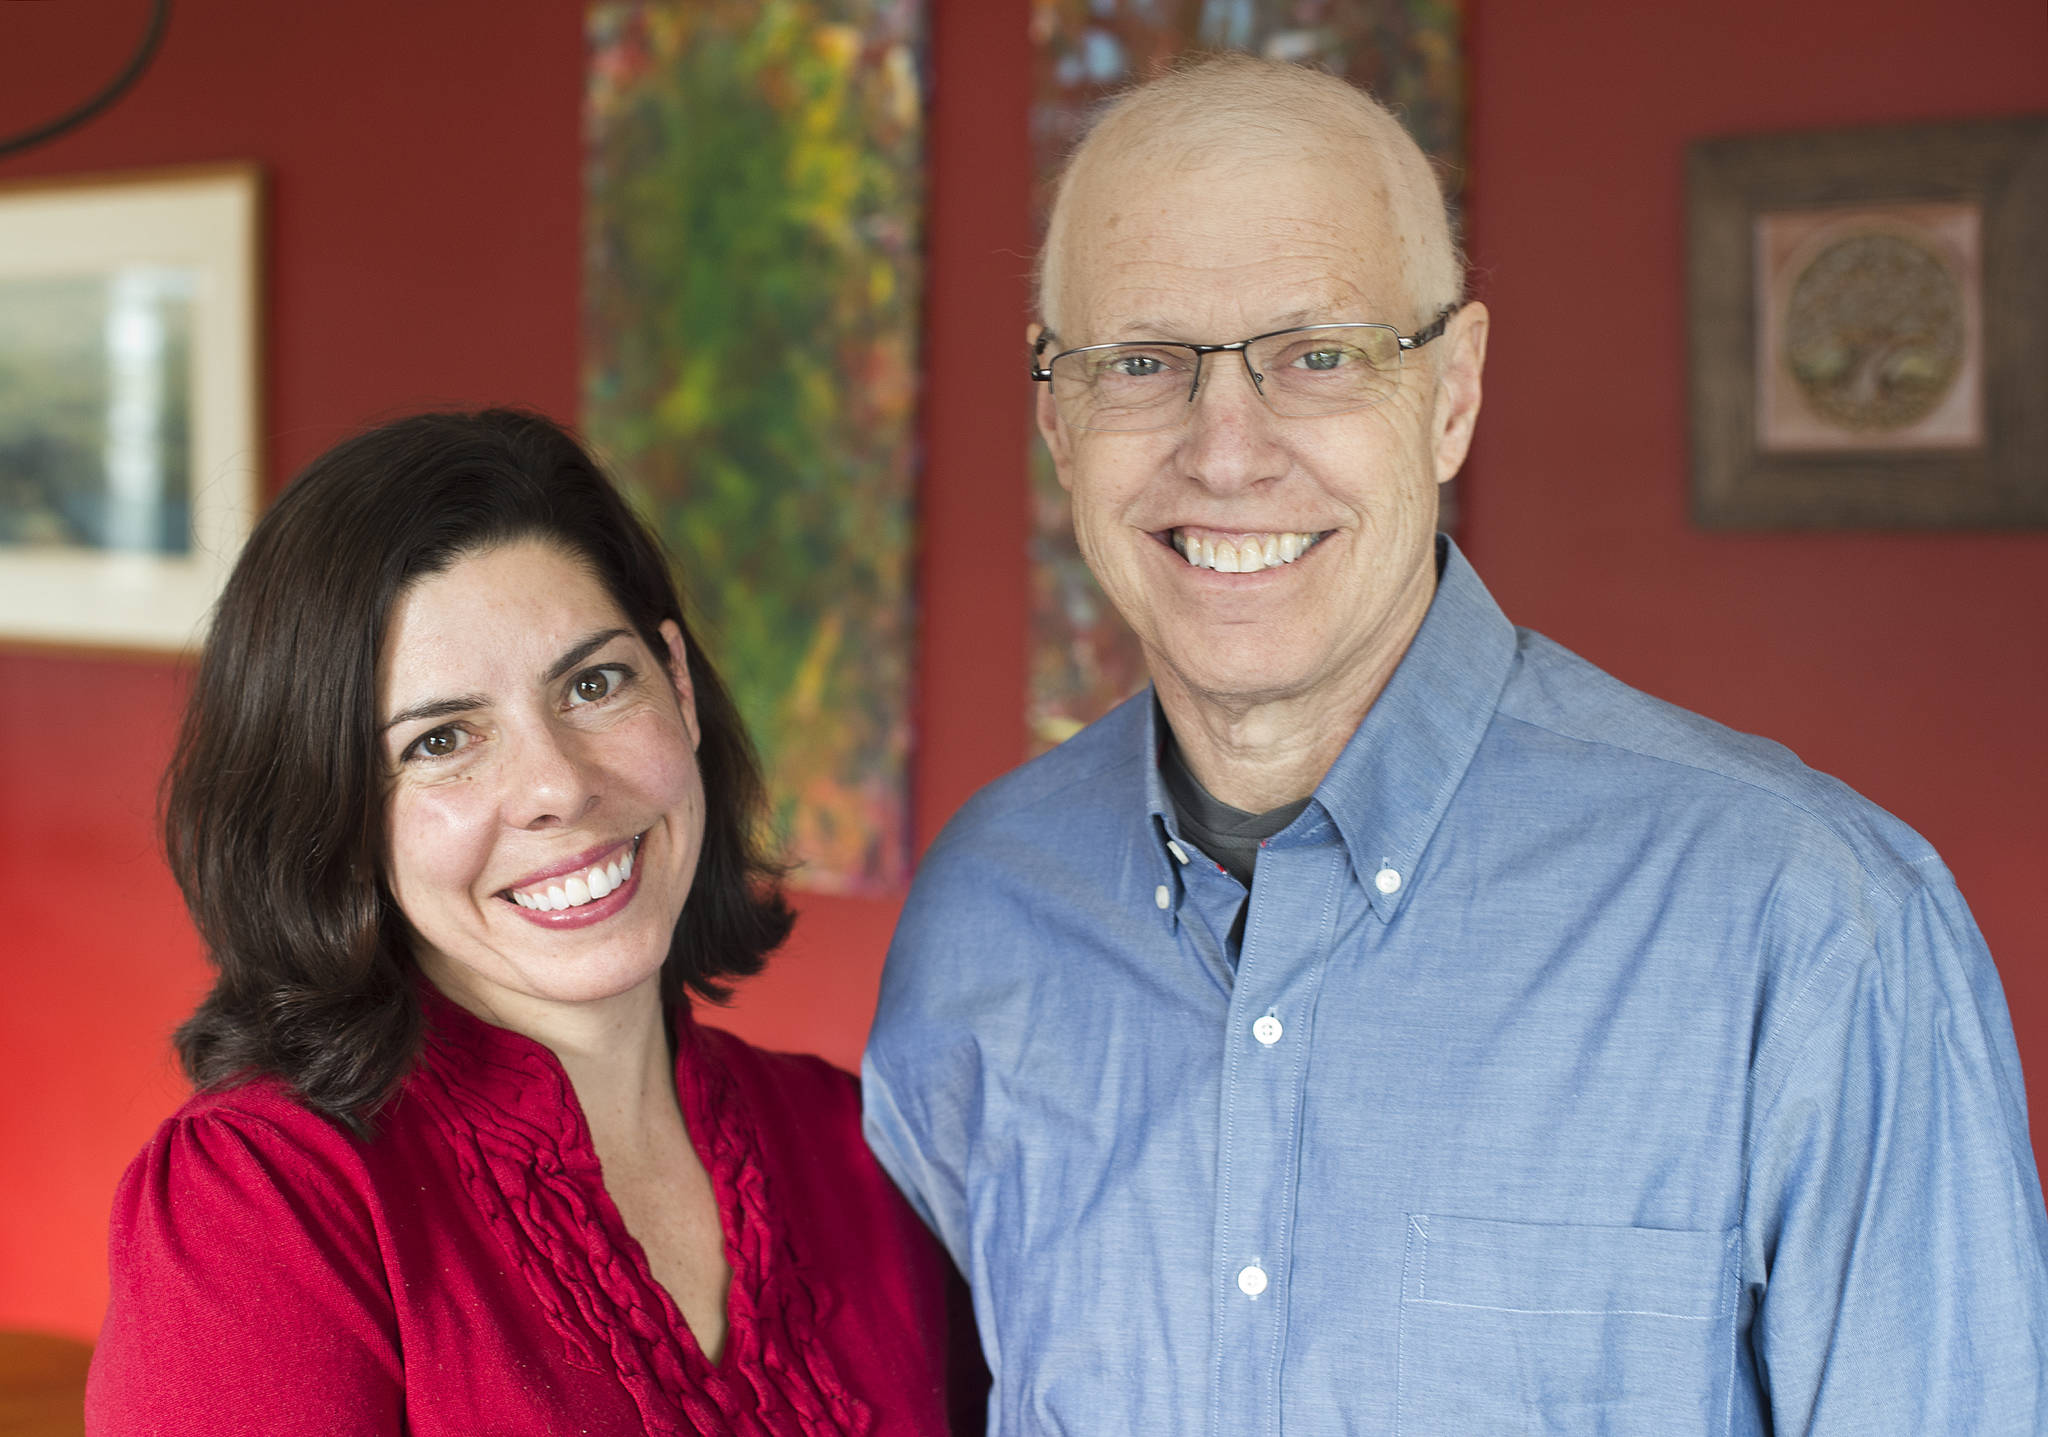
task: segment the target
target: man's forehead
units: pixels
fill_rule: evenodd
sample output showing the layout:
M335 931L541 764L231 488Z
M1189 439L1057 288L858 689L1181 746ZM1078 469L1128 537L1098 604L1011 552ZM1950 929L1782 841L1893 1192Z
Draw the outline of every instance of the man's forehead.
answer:
M1330 322L1388 321L1398 315L1404 290L1398 257L1384 249L1347 245L1305 243L1295 236L1233 256L1201 254L1200 245L1153 248L1140 242L1117 246L1115 255L1095 255L1072 266L1064 278L1066 335L1074 342L1096 343L1146 337L1221 342L1303 325Z
M1087 342L1096 343L1143 339L1173 340L1196 343L1227 342L1272 332L1320 323L1365 321L1378 311L1355 290L1348 290L1319 302L1286 308L1257 305L1251 297L1213 296L1214 303L1186 305L1178 309L1163 307L1122 315L1112 312L1082 315L1089 332Z
M1089 329L1092 343L1142 333L1165 337L1190 324L1254 323L1263 331L1335 319L1376 319L1395 302L1402 289L1399 238L1384 205L1384 190L1365 182L1357 170L1333 174L1328 167L1299 159L1256 166L1230 164L1184 168L1113 165L1095 170L1066 215L1059 297L1066 331Z

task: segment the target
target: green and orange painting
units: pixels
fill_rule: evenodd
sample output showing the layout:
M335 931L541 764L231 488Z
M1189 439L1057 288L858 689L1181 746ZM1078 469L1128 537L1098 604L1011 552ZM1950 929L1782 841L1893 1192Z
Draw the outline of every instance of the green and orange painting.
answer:
M911 573L923 191L922 4L904 0L643 0L591 6L588 22L583 421L587 435L668 544L707 646L731 684L764 760L777 829L796 861L795 885L828 892L887 892L907 874L906 780L913 615Z

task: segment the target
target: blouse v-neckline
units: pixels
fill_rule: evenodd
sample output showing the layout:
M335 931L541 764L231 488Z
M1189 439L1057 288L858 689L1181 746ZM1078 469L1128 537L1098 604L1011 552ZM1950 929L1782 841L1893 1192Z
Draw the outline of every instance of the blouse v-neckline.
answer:
M564 1340L566 1361L589 1370L615 1369L652 1433L788 1431L860 1434L872 1425L869 1408L846 1389L818 1337L832 1294L805 1281L798 1238L777 1219L756 1115L743 1090L704 1040L686 1004L673 1010L676 1089L689 1139L712 1184L730 1276L726 1302L727 1335L719 1363L711 1363L604 1188L599 1160L579 1102L559 1059L537 1040L485 1023L423 983L422 1003L428 1031L418 1066L399 1099L421 1101L450 1140L468 1196Z

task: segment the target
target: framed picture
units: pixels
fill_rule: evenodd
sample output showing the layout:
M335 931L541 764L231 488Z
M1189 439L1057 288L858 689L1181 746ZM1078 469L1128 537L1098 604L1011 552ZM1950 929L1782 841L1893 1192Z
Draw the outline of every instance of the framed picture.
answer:
M1693 512L1698 523L1718 528L2011 527L2048 525L2048 177L2048 116L2007 120L1709 140L1691 147L1688 169Z
M256 438L258 179L251 167L216 167L0 185L0 642L178 652L198 646L204 620L251 525L259 494Z

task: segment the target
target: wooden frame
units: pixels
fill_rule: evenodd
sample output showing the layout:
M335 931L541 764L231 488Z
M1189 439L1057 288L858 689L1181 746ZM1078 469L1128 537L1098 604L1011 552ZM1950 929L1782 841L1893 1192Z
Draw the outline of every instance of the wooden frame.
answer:
M1690 344L1694 518L1713 528L2016 527L2048 525L2048 222L2048 116L2006 120L1708 140L1692 146L1688 158ZM1911 343L1884 347L1902 328L1914 331Z
M0 379L12 368L16 405L0 411L0 643L177 653L198 647L207 615L252 525L260 490L257 439L259 178L251 166L218 166L0 185L0 295L11 295L12 321L0 317Z

